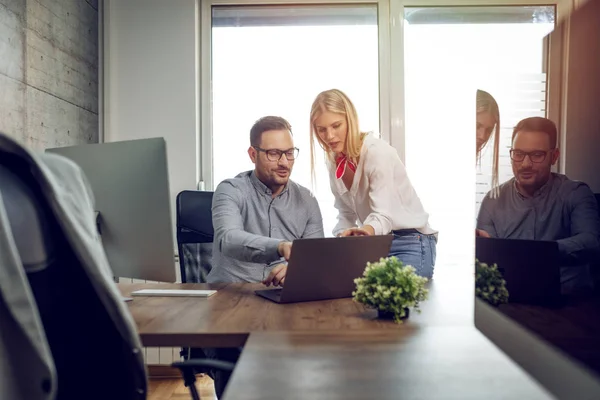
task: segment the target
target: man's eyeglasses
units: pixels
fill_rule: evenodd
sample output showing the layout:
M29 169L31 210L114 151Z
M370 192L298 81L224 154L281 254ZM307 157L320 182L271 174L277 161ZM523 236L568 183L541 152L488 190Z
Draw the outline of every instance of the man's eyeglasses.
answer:
M288 161L293 161L298 156L299 150L298 148L292 148L287 150L269 149L263 149L256 146L252 146L258 151L265 152L268 160L271 161L279 161L284 154Z
M510 149L510 156L513 161L520 162L524 161L525 157L528 156L532 163L540 163L544 161L548 153L553 150L545 151L541 151L523 152L525 151Z

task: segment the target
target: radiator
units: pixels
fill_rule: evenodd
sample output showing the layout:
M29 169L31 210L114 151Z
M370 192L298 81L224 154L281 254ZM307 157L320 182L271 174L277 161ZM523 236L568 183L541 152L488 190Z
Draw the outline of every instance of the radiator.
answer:
M180 354L181 348L179 347L143 347L143 353L146 365L169 365L174 362L181 360ZM119 278L119 283L160 283L162 282L125 278ZM179 269L178 265L176 266L177 276L177 282L180 282Z

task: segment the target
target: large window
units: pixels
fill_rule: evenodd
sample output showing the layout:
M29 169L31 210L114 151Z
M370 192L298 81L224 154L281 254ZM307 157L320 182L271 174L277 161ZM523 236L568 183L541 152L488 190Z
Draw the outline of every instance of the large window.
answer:
M212 99L213 181L215 186L222 181L254 167L247 154L250 128L258 118L268 115L282 116L291 123L295 145L301 150L290 178L307 187L312 188L310 169L309 118L311 104L318 93L326 89L337 88L347 93L357 107L362 130L379 132L379 82L377 6L296 6L212 7ZM323 214L325 234L330 236L337 220L322 151L317 158L315 193Z
M491 184L491 147L484 149L480 167L475 168L475 89L485 89L498 100L501 116L501 182L511 177L508 149L512 127L525 116L546 115L547 45L543 39L553 29L556 16L555 6L403 7L401 1L379 2L369 4L226 6L210 7L210 58L211 82L210 113L211 159L212 189L224 179L253 168L247 154L250 128L257 119L266 115L279 115L291 122L296 146L301 149L292 174L292 180L314 190L323 214L326 235L330 235L337 218L322 152L318 156L315 187L310 176L309 114L312 101L320 91L334 87L345 91L357 106L362 130L380 133L401 151L410 178L430 217L430 225L440 232L438 259L446 264L470 262L451 258L463 249L458 240L472 235L478 205ZM404 24L393 23L397 11L404 15Z

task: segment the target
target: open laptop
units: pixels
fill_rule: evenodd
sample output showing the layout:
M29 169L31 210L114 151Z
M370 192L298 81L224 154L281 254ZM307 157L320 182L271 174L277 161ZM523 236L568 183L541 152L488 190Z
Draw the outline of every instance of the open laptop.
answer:
M334 238L299 239L294 241L283 288L256 290L256 294L278 303L289 303L351 297L355 286L354 279L362 276L368 262L374 262L383 257L387 257L391 246L393 235L381 235L377 236L369 236Z
M497 264L498 268L504 277L509 295L508 303L515 303L550 306L560 305L561 299L559 253L557 242L532 240L488 238L476 237L476 257L480 262L490 264Z

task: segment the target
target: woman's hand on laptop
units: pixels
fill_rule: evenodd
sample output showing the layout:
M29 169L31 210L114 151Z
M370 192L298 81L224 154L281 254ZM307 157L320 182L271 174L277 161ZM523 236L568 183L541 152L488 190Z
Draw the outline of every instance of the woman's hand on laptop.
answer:
M354 236L371 236L375 234L374 229L371 225L365 225L361 228L355 227L344 230L339 236L341 237Z
M285 276L287 271L287 263L282 263L277 265L272 269L270 273L266 279L261 282L268 287L272 284L275 286L283 286L285 280Z
M479 237L490 238L491 236L485 230L477 229L476 230L476 236Z

